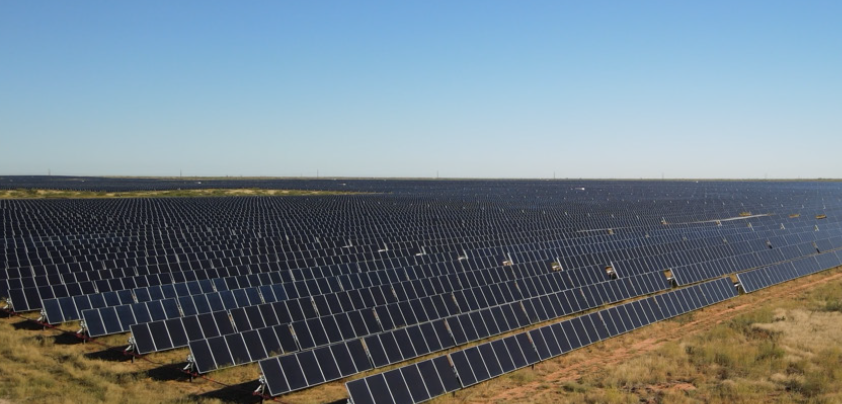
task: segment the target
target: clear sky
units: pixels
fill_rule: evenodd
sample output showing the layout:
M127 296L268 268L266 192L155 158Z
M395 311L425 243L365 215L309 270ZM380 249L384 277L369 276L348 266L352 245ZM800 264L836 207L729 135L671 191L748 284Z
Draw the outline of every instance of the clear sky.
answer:
M842 177L842 1L435 1L4 1L0 2L0 174L106 175L293 176L326 176L461 177L570 178L750 178Z

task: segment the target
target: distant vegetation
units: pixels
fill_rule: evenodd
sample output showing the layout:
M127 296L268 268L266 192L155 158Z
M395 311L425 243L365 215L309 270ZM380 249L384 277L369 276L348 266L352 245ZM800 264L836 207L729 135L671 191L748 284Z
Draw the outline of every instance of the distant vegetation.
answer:
M216 197L239 196L303 196L326 195L338 195L353 194L349 192L325 191L291 190L283 190L248 188L244 189L203 189L119 192L54 190L42 189L26 189L0 190L0 199L81 199L104 198L149 198L172 197Z

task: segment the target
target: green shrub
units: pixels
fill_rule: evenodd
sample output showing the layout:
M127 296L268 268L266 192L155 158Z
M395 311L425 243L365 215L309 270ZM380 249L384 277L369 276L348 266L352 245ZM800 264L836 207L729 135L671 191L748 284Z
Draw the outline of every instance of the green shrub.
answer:
M842 312L842 300L830 300L825 302L825 306L822 310L829 312Z

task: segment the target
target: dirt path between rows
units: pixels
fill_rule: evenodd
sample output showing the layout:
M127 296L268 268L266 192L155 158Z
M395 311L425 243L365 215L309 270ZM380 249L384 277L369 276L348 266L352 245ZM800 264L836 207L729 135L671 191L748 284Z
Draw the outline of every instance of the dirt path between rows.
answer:
M684 337L708 330L714 326L749 311L763 303L776 299L792 296L834 280L842 278L842 272L827 276L822 276L809 282L792 286L785 284L755 292L751 294L739 296L735 299L710 306L704 309L695 311L693 320L672 328L665 327L664 332L639 341L630 341L630 345L609 350L592 349L587 352L587 359L574 363L562 365L559 370L541 374L540 379L515 386L510 386L494 395L492 386L483 392L492 395L482 394L482 398L474 394L465 394L459 402L525 402L541 390L540 385L550 383L557 385L578 380L585 374L620 364L629 359L654 351L667 342L676 341ZM635 339L635 331L620 337L631 340ZM692 385L687 386L675 385L668 388L692 388ZM551 361L565 361L565 355ZM736 303L740 305L731 306Z

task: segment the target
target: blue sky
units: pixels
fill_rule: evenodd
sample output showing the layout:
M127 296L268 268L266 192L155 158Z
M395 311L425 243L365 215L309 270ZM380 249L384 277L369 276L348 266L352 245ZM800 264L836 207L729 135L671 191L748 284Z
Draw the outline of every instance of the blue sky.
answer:
M5 1L0 4L0 174L108 175L299 176L366 176L552 178L679 178L842 178L842 23L842 1L741 1L424 1L331 1L95 1Z

